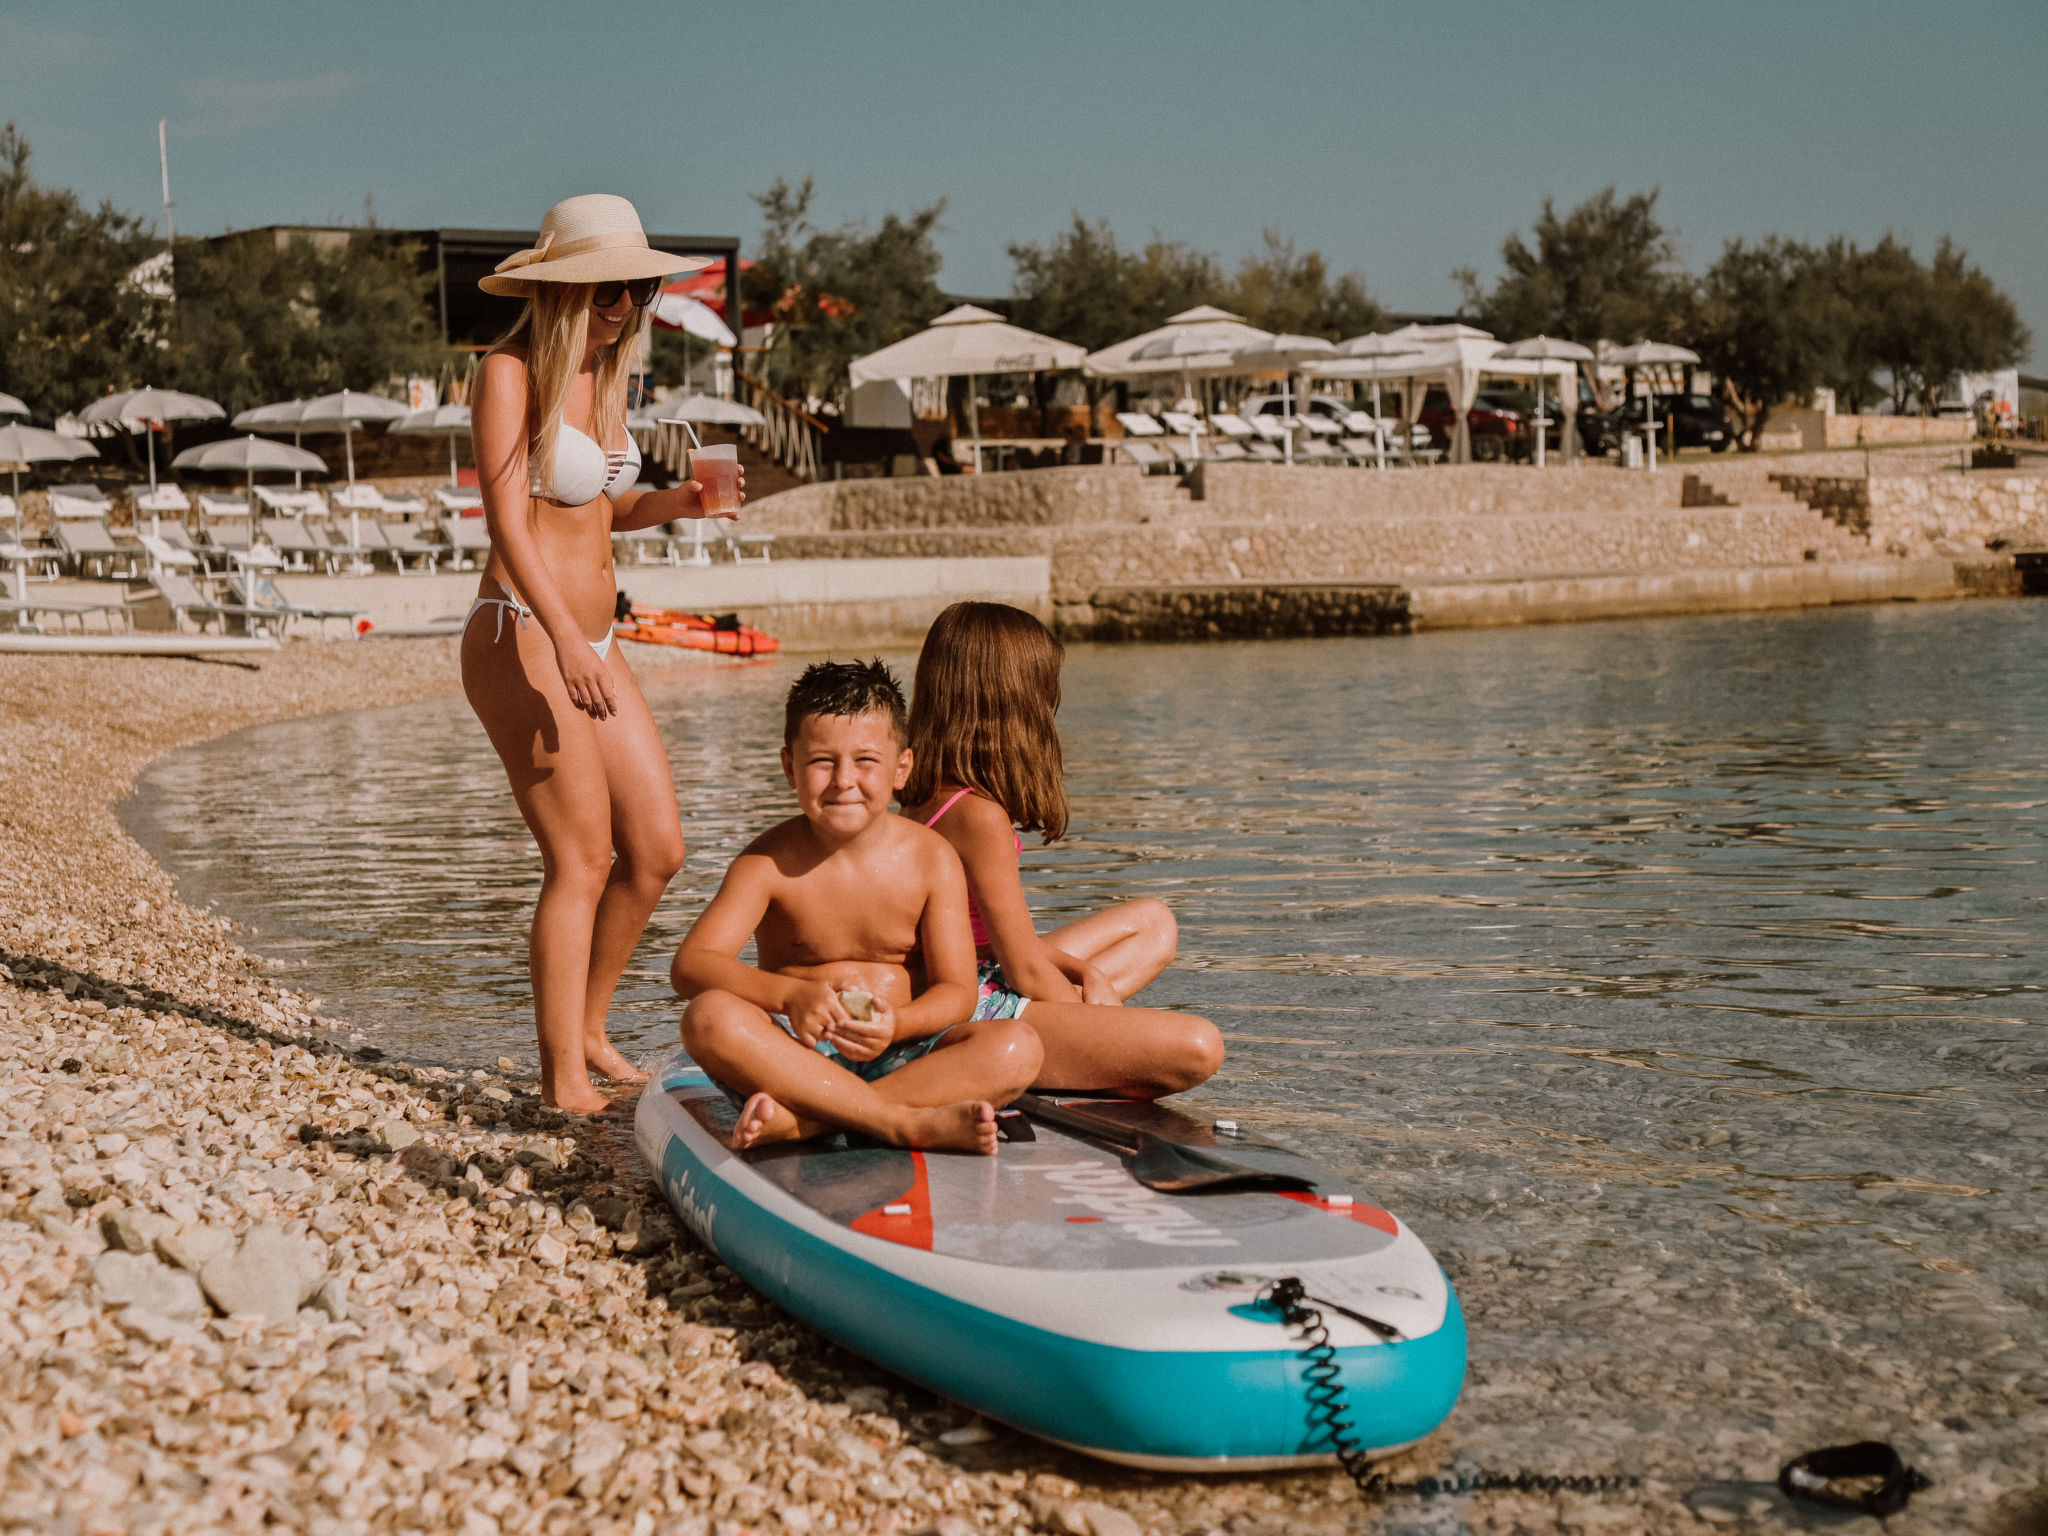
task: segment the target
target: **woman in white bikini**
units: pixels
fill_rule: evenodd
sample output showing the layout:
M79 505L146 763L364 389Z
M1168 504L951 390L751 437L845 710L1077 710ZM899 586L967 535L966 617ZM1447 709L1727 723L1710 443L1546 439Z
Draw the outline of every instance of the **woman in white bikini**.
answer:
M612 533L705 514L695 481L665 491L634 491L641 456L624 428L627 378L635 345L663 277L707 263L649 249L634 206L619 197L596 195L568 199L546 214L537 247L509 258L480 283L486 291L529 300L517 325L482 361L473 398L473 440L492 548L461 642L464 692L504 763L517 802L543 856L543 882L529 940L545 1103L573 1111L599 1111L610 1102L592 1087L591 1072L626 1082L642 1078L607 1039L607 1014L615 986L667 883L684 861L684 846L670 768L643 695L613 639Z

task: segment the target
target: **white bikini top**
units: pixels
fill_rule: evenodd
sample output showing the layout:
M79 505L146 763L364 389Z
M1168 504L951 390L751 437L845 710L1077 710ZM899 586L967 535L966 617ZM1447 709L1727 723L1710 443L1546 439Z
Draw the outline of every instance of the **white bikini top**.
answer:
M553 485L544 487L536 474L530 493L572 507L589 503L602 493L616 500L636 483L642 463L640 451L630 437L624 450L606 450L584 433L565 422L560 425L552 469Z

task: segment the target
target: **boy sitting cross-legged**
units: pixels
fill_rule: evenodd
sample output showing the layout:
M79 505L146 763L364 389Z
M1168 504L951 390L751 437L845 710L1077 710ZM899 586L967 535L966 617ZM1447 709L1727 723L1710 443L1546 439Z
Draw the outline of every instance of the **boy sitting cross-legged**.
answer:
M1028 1087L1040 1068L1041 1046L1029 1026L1016 1019L976 1020L976 958L967 917L967 887L959 860L944 839L888 810L910 769L904 697L886 665L875 663L818 663L805 670L787 697L782 765L802 812L760 836L742 852L674 957L671 982L689 1002L681 1036L692 1058L716 1080L749 1095L731 1138L734 1149L851 1128L893 1145L994 1154L995 1108ZM758 967L737 958L750 936L757 945Z

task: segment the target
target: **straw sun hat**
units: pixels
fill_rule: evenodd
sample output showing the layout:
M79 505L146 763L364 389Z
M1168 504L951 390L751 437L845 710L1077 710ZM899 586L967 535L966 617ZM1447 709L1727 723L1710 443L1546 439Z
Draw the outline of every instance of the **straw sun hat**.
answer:
M545 282L589 284L669 276L710 266L712 258L675 255L650 248L634 205L625 198L605 194L589 194L559 202L544 216L537 245L500 261L493 275L482 278L478 284L485 293L530 298L534 284Z

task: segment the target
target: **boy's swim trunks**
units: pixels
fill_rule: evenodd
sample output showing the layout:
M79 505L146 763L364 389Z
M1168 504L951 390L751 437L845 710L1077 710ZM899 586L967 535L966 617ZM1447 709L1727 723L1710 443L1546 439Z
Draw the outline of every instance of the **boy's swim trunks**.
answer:
M978 1000L971 1018L978 1020L1010 1019L1022 1017L1030 999L1009 989L999 961L987 960L978 964Z
M847 1058L829 1043L819 1042L814 1048L864 1081L873 1082L928 1054L950 1033L950 1028L928 1036L892 1044L871 1060L858 1061ZM798 1038L790 1020L782 1014L772 1013L768 1016L792 1038Z

